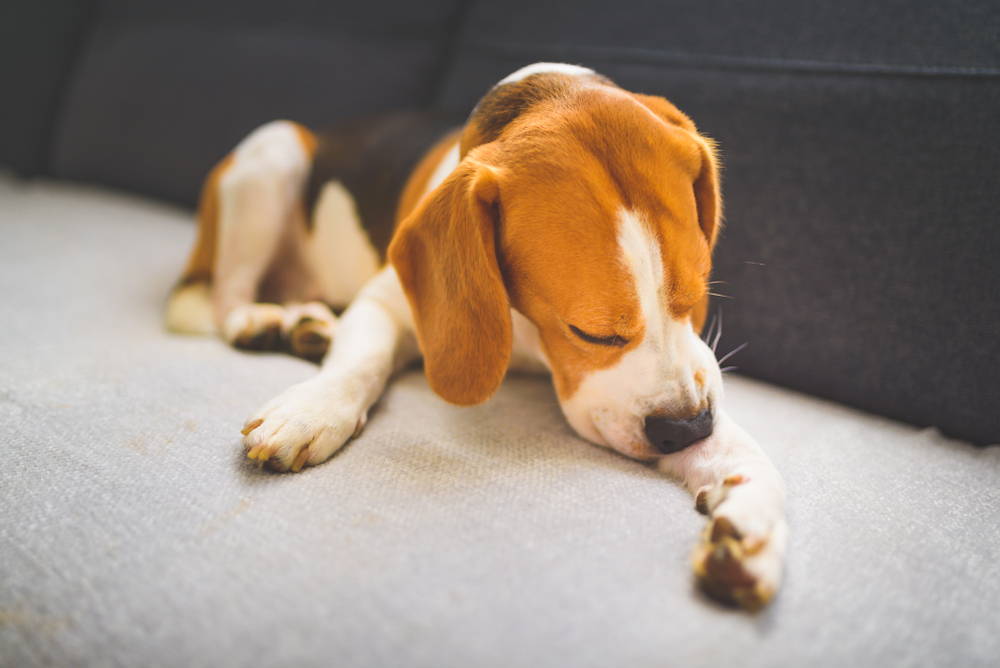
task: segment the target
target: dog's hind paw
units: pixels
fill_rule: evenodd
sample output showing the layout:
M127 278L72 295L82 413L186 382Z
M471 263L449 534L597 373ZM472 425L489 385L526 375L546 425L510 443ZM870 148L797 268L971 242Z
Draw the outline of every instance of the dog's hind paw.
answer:
M319 302L286 304L282 328L282 334L291 353L299 357L316 362L321 361L328 351L336 328L337 318L326 305Z
M281 305L266 303L251 303L236 307L228 313L223 326L223 338L236 348L257 351L278 351L282 345L281 331L285 312Z

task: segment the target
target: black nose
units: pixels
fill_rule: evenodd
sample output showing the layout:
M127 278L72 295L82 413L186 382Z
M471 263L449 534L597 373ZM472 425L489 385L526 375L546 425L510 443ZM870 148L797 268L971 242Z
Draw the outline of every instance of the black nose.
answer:
M658 450L664 454L668 454L679 451L695 442L710 436L713 430L712 412L708 408L692 418L679 420L663 416L650 416L645 419L644 430L649 442Z

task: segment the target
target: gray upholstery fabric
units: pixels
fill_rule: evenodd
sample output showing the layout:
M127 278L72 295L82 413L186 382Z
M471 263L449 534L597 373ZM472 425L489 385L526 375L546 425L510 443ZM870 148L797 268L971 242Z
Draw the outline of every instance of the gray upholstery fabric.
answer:
M168 336L160 326L160 308L194 233L185 213L139 200L71 187L0 182L0 456L0 665L233 666L243 665L360 666L986 666L1000 654L996 611L1000 594L1000 447L980 448L735 376L727 382L729 410L761 440L787 478L792 536L786 586L772 608L757 616L721 609L693 590L687 558L702 523L686 493L654 471L584 443L570 434L545 379L512 377L494 399L480 407L457 409L434 397L417 371L394 382L362 436L329 463L297 475L264 474L242 460L237 429L250 410L315 369L290 357L240 354L215 340Z

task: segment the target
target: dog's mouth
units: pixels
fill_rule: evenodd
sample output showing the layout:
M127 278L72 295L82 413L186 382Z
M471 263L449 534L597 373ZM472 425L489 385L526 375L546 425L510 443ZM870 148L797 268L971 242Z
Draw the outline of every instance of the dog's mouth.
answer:
M637 417L626 420L610 421L601 417L607 414L599 411L590 414L590 422L593 431L599 438L587 438L600 446L613 450L630 458L646 462L651 462L661 457L662 453L657 452L642 434L642 420ZM620 428L619 424L626 426Z

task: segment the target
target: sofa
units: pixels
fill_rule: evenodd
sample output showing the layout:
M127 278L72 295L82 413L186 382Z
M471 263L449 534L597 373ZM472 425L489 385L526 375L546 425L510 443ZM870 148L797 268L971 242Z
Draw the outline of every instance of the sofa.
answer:
M843 666L987 666L1000 654L1000 300L996 297L1000 155L995 119L1000 106L1000 14L989 2L661 2L494 3L441 0L402 2L67 0L14 0L1 8L4 123L0 124L0 454L0 666ZM791 535L785 584L774 602L757 615L720 607L695 588L688 559L703 523L686 491L654 470L583 442L566 426L547 378L512 374L490 402L471 408L452 407L431 393L418 367L402 372L375 408L365 432L327 463L298 474L270 474L244 459L238 430L249 413L284 388L315 373L315 366L287 356L234 351L217 340L169 335L162 326L162 307L193 239L192 207L206 170L251 128L278 117L315 125L391 109L432 108L461 121L479 94L515 68L538 59L585 63L630 89L668 96L721 145L727 218L712 277L723 282L712 313L724 316L721 353L749 341L726 378L727 410L759 440L787 481Z

